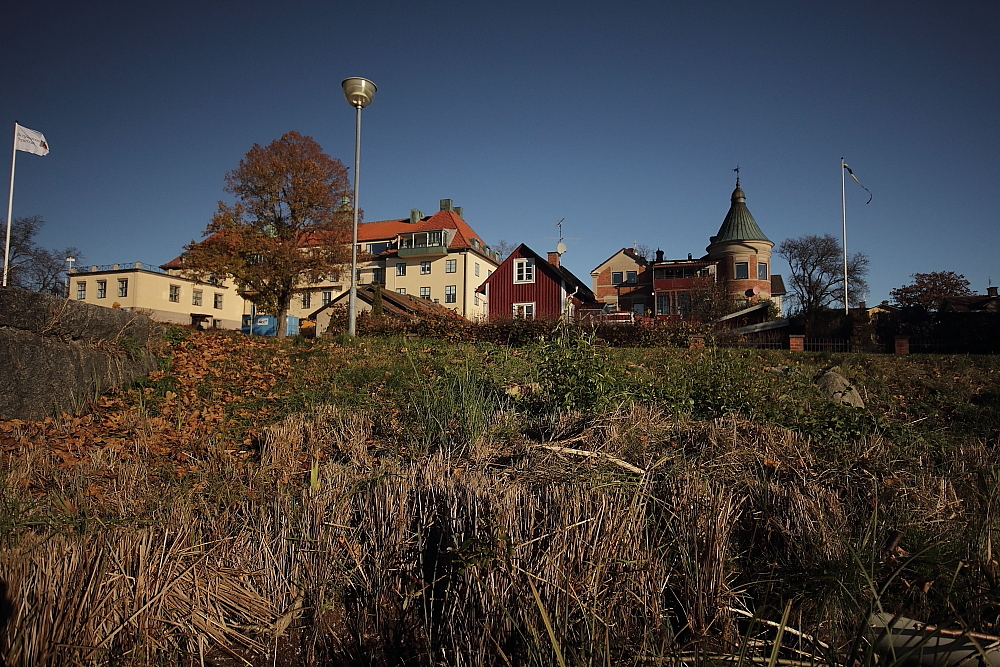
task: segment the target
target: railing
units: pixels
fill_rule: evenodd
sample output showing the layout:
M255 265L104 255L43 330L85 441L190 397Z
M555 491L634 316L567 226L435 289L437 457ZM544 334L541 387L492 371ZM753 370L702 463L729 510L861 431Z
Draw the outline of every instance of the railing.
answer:
M168 273L157 265L151 263L135 262L127 263L98 265L75 267L71 270L71 274L82 274L109 271L118 271L141 270L164 274Z
M788 343L786 334L782 331L763 331L748 334L732 336L721 335L717 338L716 345L720 347L766 349L788 349Z
M804 341L804 350L816 352L851 352L850 339L816 338L806 338Z

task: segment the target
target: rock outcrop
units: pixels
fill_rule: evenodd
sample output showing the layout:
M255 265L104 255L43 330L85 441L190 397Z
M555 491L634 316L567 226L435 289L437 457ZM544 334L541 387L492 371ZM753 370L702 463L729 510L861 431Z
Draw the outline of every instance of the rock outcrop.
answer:
M159 326L143 315L88 304L13 288L0 288L0 418L39 419L64 412L77 413L103 392L139 378L155 368L156 356L151 346L159 339Z

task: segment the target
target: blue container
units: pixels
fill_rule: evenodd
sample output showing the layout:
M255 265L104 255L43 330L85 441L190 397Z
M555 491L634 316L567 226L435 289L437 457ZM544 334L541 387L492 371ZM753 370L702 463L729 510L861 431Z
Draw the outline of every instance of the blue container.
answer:
M249 335L268 336L272 337L276 336L277 330L277 317L269 315L243 315L241 329L243 333ZM299 318L291 315L286 316L286 336L297 336L299 332Z

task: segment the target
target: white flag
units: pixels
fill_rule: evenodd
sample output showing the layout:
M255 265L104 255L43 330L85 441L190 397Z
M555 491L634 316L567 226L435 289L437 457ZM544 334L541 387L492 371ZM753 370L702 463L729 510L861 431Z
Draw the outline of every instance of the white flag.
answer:
M42 156L46 155L50 150L43 134L16 124L16 136L15 145L16 149Z

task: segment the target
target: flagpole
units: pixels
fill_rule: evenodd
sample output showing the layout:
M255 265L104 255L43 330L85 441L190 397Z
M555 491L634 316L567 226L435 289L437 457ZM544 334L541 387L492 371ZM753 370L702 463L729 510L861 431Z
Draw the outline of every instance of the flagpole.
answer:
M843 254L844 288L844 300L845 314L849 314L848 291L848 266L846 236L846 183L844 158L842 156L841 161L842 189L842 232Z
M8 278L10 255L10 246L12 222L11 218L12 214L12 204L16 158L17 130L18 123L15 121L13 138L12 143L12 161L6 222L6 232L4 262L2 285L5 288L8 284Z

